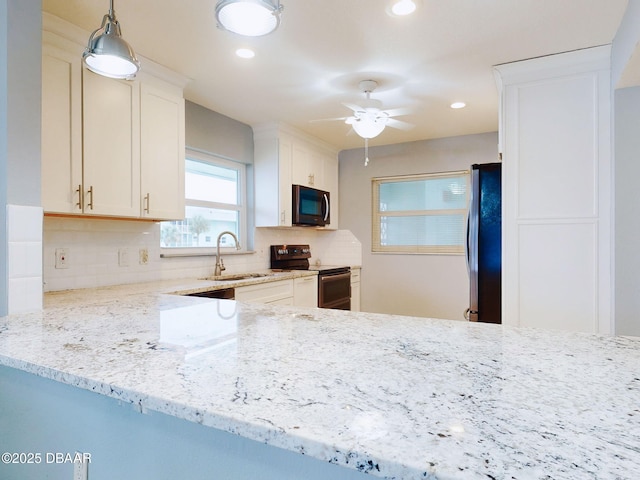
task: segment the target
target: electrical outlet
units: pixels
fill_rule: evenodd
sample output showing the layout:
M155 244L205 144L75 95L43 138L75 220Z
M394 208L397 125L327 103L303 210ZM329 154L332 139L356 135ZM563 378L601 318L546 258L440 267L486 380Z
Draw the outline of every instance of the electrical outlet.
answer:
M68 249L64 248L57 248L55 251L55 269L65 269L69 268L68 259Z
M74 461L73 474L73 480L88 480L88 465L90 460L85 457L89 454L83 454L83 458L78 460ZM80 455L77 451L76 453L76 458Z
M148 249L146 248L141 248L139 251L139 264L142 265L147 265L149 260L149 256Z
M120 267L125 267L129 266L129 253L127 248L120 248L118 251L118 263Z

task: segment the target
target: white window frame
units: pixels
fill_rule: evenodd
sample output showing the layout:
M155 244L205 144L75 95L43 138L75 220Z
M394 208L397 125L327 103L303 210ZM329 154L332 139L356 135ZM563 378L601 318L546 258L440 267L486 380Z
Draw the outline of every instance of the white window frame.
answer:
M241 247L239 250L234 247L229 247L221 246L220 251L226 254L243 253L248 253L247 244L248 239L247 202L247 168L245 164L231 160L212 154L191 149L186 149L184 161L191 160L199 161L209 163L216 166L236 170L238 173L238 178L239 200L237 205L233 205L224 203L203 201L185 198L185 206L207 207L216 209L234 211L238 212L238 224L239 232L238 239ZM216 248L209 246L204 246L200 247L161 247L161 257L182 256L216 255Z
M465 254L464 240L460 245L381 245L382 217L395 217L423 215L433 216L446 215L462 215L467 219L467 208L459 209L435 210L418 210L380 211L379 188L383 183L413 182L422 180L466 177L465 206L468 206L470 182L469 170L462 171L456 171L422 174L372 178L372 244L371 248L373 253L414 254Z

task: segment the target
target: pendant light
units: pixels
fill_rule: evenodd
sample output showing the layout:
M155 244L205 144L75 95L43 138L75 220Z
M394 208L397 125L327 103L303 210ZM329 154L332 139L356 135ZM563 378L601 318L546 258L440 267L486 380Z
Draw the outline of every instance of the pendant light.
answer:
M113 4L113 0L110 0L110 6L108 14L104 15L101 26L91 34L86 48L83 54L83 60L88 69L96 73L107 77L121 79L133 79L140 68L140 64L135 55L134 51L126 41L122 39L120 25L116 18Z
M283 7L278 0L219 0L216 6L215 13L218 27L245 36L261 36L272 32L277 29L280 23L280 17Z

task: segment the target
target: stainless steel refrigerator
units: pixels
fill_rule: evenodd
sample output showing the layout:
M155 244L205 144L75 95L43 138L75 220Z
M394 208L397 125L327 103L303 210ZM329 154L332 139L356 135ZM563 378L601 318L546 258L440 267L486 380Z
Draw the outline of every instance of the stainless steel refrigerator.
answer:
M471 187L467 227L466 255L470 282L470 303L465 315L468 320L473 321L491 323L501 323L501 265L502 261L501 234L501 206L501 163L489 163L487 164L475 164L471 166Z

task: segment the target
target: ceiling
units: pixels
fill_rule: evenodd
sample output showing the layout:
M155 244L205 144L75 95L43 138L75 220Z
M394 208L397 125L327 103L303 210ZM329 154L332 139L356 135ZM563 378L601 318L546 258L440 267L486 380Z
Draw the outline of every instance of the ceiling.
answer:
M350 115L343 102L356 104L365 97L358 89L359 80L374 79L380 84L371 97L381 100L384 108L408 107L412 113L398 118L415 126L407 131L388 128L369 145L381 145L497 130L498 100L492 65L611 43L629 0L420 0L419 9L409 17L391 17L386 10L388 0L281 0L284 7L280 29L269 35L252 39L216 29L214 16L215 0L115 0L115 9L124 37L138 54L191 78L184 98L249 125L275 121L287 123L340 149L362 147L363 141L341 121L311 121ZM43 10L90 31L97 29L110 4L107 0L42 0ZM233 52L243 45L255 49L256 57L249 60L237 58ZM468 107L455 111L448 106L455 101L465 101Z

